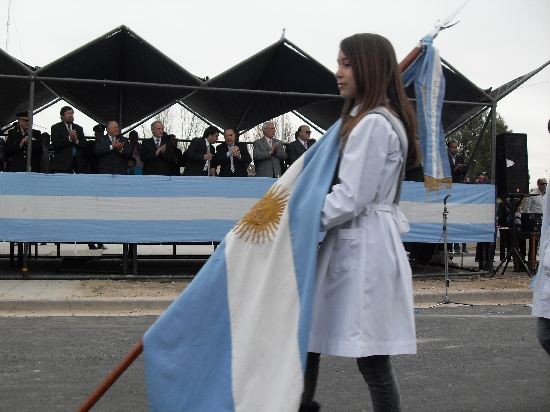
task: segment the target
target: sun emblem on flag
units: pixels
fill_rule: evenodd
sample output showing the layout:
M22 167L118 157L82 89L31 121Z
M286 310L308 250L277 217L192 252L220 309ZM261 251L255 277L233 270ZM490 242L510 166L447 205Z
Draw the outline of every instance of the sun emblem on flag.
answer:
M286 189L282 186L275 184L270 189L252 208L239 222L234 229L236 236L248 242L257 243L262 243L272 240L279 225L282 214L288 202L289 195Z

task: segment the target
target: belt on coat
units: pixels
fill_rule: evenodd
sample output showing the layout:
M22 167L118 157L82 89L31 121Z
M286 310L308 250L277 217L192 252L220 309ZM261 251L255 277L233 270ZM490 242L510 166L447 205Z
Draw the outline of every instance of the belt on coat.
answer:
M382 212L387 212L391 213L394 211L393 206L394 205L388 204L370 204L365 207L363 214L367 214L375 211Z
M406 233L410 230L410 226L408 220L401 210L397 204L368 204L365 208L361 214L367 215L372 212L380 212L391 213L395 224L400 234Z

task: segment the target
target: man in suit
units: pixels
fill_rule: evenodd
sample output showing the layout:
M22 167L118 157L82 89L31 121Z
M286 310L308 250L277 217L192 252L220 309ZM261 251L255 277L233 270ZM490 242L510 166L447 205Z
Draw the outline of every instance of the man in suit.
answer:
M17 114L18 119L17 124L13 128L9 130L6 141L5 150L7 158L6 171L11 172L25 172L27 169L27 150L29 139L29 134L28 130L29 124L28 112L21 112ZM32 141L31 158L31 172L39 172L42 158L42 154L43 148L41 142L41 133L37 130L32 129L31 137Z
M102 174L127 174L128 162L132 157L132 153L131 146L127 138L121 136L119 126L116 121L108 121L106 127L107 134L96 138L94 148L94 153L96 157L96 163L97 173Z
M220 166L219 177L248 177L247 169L252 160L246 144L236 141L238 136L237 131L232 128L228 128L224 130L224 136L225 142L222 142L216 149L215 164Z
M74 112L72 108L68 106L63 106L60 112L61 121L51 126L51 141L54 151L54 155L51 167L52 171L58 173L89 173L89 165L85 153L88 142L84 135L83 128L74 123Z
M310 138L311 132L310 127L306 125L301 125L298 129L295 135L295 141L290 143L286 147L286 151L288 156L286 162L288 166L292 165L295 161L309 149L317 140Z
M196 138L192 140L188 148L184 153L186 164L183 175L188 176L211 176L215 175L215 162L214 158L216 150L212 143L217 142L220 131L215 126L208 126L205 130L202 138Z
M463 183L466 172L463 156L458 154L458 145L456 141L449 141L447 145L448 149L448 155L452 176L452 183Z
M163 175L168 176L172 174L174 168L175 158L175 146L171 141L167 134L164 133L164 125L159 120L152 122L151 127L152 137L144 140L142 144L141 153L141 160L144 164L143 169L143 174L148 175Z
M273 122L265 122L262 127L263 137L256 140L253 144L253 154L256 176L263 177L273 177L278 178L282 174L281 165L281 161L287 160L287 154L284 149L283 143L279 140L275 138L275 126Z

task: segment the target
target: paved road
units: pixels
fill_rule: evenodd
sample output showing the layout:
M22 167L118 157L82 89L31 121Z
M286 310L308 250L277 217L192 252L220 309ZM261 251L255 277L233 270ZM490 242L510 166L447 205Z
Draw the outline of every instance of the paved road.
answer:
M405 411L550 411L550 359L539 347L534 336L535 321L528 316L529 308L521 306L457 307L445 306L418 311L417 316L419 351L417 356L396 357L394 365L399 379ZM0 411L62 411L73 410L126 352L153 321L153 317L52 317L48 318L0 318ZM323 358L318 393L324 411L371 411L368 393L357 372L353 359ZM98 405L97 411L146 411L143 365L141 357L121 378Z

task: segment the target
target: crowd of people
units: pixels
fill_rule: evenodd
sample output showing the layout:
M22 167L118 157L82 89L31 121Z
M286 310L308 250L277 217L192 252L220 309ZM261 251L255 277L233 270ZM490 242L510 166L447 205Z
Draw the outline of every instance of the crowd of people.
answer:
M105 126L99 124L93 127L94 139L87 139L82 127L74 122L74 109L65 105L60 112L60 122L51 126L51 134L35 131L29 132L29 120L27 112L18 113L16 123L9 129L5 140L0 137L0 171L15 172L27 172L27 152L31 138L31 171L49 173L87 173L165 175L245 177L250 175L252 159L255 166L255 176L278 177L315 142L307 125L300 126L295 134L295 142L285 144L275 137L275 126L273 122L265 122L262 127L263 136L253 142L253 158L248 149L248 144L239 141L239 132L233 128L227 128L222 131L211 125L205 129L202 137L193 139L184 153L178 146L175 135L165 133L163 122L156 120L151 125L151 136L140 141L137 131L131 130L127 137L121 135L118 123L113 120L107 122ZM222 132L224 141L217 142Z

